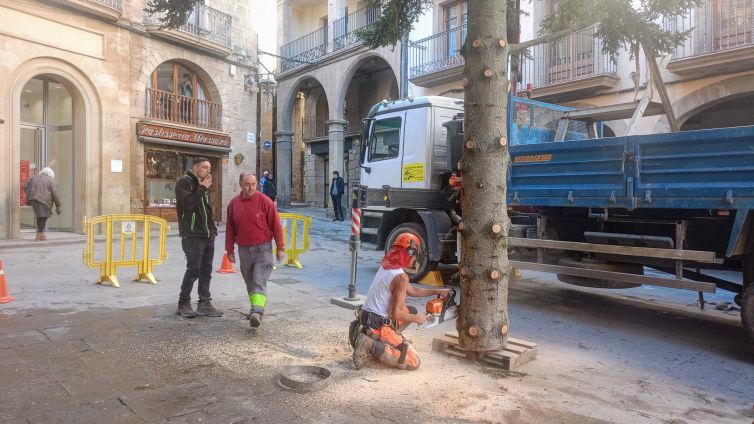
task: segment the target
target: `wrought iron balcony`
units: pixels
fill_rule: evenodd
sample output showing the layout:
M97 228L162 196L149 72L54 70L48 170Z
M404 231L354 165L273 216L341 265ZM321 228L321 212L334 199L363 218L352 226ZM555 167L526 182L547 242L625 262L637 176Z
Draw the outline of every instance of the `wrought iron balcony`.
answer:
M584 94L615 86L618 80L616 75L617 67L602 50L600 40L595 34L595 29L590 28L585 30L572 33L553 42L537 45L529 49L530 58L522 58L521 67L521 73L522 81L519 82L518 91L525 91L528 87L533 89L533 97L542 98L556 96Z
M88 13L113 21L118 21L123 12L123 0L51 0L55 3L74 8L83 12Z
M226 55L231 52L231 29L232 19L230 15L205 5L197 4L185 24L174 30L169 30L161 27L161 14L146 15L145 22L148 32L188 44L195 47Z
M283 72L287 71L312 62L323 56L327 53L328 37L328 27L324 26L281 47L280 52L282 59L281 67Z
M318 121L318 116L312 115L303 117L303 140L310 140L320 138L327 137L327 131L325 123L325 119L320 118Z
M748 70L754 63L754 0L708 0L698 7L690 9L685 15L674 20L663 22L664 28L680 32L689 32L689 35L683 44L674 51L668 69L679 74L707 74Z
M415 84L428 87L459 79L460 73L464 64L464 60L460 53L460 49L466 37L467 24L424 38L414 42L409 43L409 77Z
M378 19L380 12L380 7L366 7L349 14L342 18L335 21L333 25L334 31L334 44L333 49L334 51L362 42L358 35L358 30L365 28L371 25Z
M222 129L221 123L222 115L222 105L208 101L192 97L181 96L174 93L148 88L146 90L146 99L145 116L149 118L172 122L184 125L220 130Z

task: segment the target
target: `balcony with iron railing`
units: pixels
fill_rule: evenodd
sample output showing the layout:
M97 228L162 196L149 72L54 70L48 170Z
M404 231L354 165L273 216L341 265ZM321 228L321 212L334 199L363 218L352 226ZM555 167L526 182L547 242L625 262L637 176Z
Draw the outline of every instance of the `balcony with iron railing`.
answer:
M145 117L174 123L182 125L205 128L215 130L222 130L221 119L222 121L222 105L197 98L183 96L170 92L147 88L146 94Z
M202 4L197 4L185 24L175 29L163 28L159 14L148 14L145 18L145 25L147 32L156 36L179 42L215 55L226 56L230 54L232 45L231 32L232 17L228 14Z
M328 136L327 130L325 122L325 118L312 115L302 117L303 139L307 141L324 138Z
M334 34L333 47L333 52L349 46L362 43L359 34L359 30L369 27L377 20L380 14L380 7L365 7L347 15L347 16L337 20L333 23Z
M593 94L602 90L615 87L619 80L616 74L618 66L603 52L600 39L596 36L594 27L569 34L555 41L534 46L529 49L530 58L524 57L521 61L521 79L517 87L519 92L526 91L529 87L532 91L532 97L542 99L565 98Z
M123 14L123 0L52 0L53 2L67 7L71 7L83 12L91 14L112 21L117 22Z
M754 0L706 0L701 6L691 9L683 16L676 19L663 22L664 28L679 32L688 32L688 36L684 43L675 49L668 67L671 72L682 75L701 76L749 70L754 66Z
M431 87L450 82L459 80L463 69L464 60L460 53L460 49L466 37L467 26L465 23L458 27L409 43L409 77L412 83L425 87Z
M289 43L284 45L280 49L281 62L282 73L313 62L322 57L327 53L328 39L328 27L324 26L297 39Z

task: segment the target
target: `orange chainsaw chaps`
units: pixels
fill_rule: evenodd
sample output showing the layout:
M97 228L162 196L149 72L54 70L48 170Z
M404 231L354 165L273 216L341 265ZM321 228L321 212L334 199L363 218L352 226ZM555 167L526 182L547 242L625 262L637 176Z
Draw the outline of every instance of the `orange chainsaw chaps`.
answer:
M399 361L401 354L400 346L403 344L403 337L389 326L384 326L377 330L370 330L374 339L385 344L384 352L377 358L383 364L391 367L408 370L417 370L421 362L417 353L412 346L407 345L407 350L404 362L400 365Z

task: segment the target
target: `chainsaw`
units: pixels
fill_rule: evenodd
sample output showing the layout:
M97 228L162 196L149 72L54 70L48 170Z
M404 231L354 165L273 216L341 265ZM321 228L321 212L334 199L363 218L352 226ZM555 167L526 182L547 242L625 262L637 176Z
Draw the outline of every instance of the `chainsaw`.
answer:
M428 320L420 327L423 329L432 327L440 324L447 320L451 320L456 318L458 305L455 300L456 292L454 288L449 288L449 292L446 297L440 296L427 302L425 310Z

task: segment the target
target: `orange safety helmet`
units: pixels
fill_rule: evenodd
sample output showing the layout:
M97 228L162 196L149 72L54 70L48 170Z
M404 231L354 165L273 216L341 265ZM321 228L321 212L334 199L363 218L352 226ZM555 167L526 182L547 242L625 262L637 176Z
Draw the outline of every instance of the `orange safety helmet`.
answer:
M402 247L408 250L410 255L412 256L415 254L421 243L419 237L411 233L406 232L399 235L394 241L392 245L394 247Z

